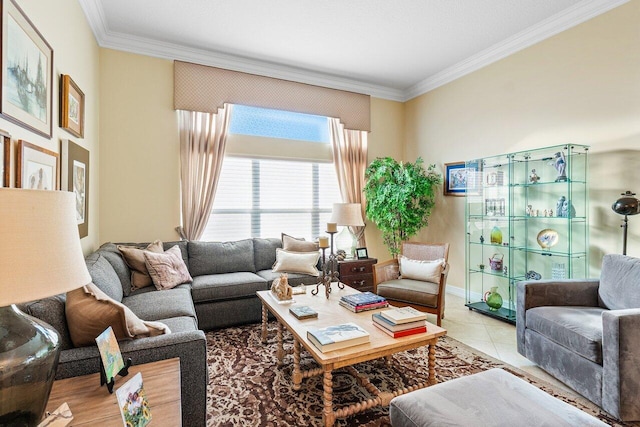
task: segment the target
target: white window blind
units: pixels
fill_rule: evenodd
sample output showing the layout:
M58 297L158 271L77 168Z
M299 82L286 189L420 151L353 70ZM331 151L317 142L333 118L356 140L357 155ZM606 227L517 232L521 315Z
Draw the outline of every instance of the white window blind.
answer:
M206 230L201 239L207 241L227 241L253 237L279 237L283 233L311 240L324 233L326 225L330 218L333 203L340 202L341 198L333 164L325 163L232 157L227 156L224 161L212 212Z

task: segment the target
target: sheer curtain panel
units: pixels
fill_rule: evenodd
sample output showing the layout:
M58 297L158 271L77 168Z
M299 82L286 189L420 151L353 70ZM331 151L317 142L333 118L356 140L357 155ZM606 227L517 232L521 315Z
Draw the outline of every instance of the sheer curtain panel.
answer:
M183 110L179 110L180 148L181 174L181 194L182 226L176 227L182 239L198 240L202 235L208 222L214 199L218 181L223 162L232 106L226 103L223 108L217 110L217 114Z
M367 165L367 132L363 131L346 129L338 118L329 118L330 130L330 134L333 151L334 163L343 202L348 203L361 203L362 218L365 218L365 212L366 202L363 191L364 185L364 176ZM364 227L350 227L352 231L358 238L358 246L362 247L366 246L364 231Z

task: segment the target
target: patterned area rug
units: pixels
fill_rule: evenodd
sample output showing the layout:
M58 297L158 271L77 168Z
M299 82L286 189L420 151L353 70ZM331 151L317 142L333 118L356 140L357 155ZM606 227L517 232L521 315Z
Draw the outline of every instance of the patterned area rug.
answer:
M269 338L267 344L261 344L260 325L234 327L207 333L207 343L209 371L208 396L208 426L322 426L322 387L321 376L303 379L301 391L294 391L291 386L292 355L286 356L284 366L278 368L275 353L276 345L276 323L269 322ZM638 426L640 423L628 424L618 423L584 398L556 389L547 383L531 376L518 369L471 348L449 337L445 337L439 340L436 351L436 372L438 383L497 367L501 368L533 384L548 393L614 426ZM356 365L357 370L367 375L372 383L382 390L394 389L411 384L414 378L427 379L427 347L394 355L391 367L382 361L372 361ZM356 382L354 378L345 371L337 370L334 374L334 404L339 407L370 398L368 392ZM336 426L389 426L388 408L373 408L350 417L337 420ZM302 367L317 367L315 361L303 351ZM292 346L292 337L285 332L285 348Z

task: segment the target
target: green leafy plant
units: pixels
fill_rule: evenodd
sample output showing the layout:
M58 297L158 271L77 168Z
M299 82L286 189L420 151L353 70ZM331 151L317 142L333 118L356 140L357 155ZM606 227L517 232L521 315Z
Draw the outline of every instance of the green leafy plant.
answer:
M408 163L398 162L390 157L375 159L367 168L365 172L366 183L364 190L367 202L366 209L366 216L376 224L383 234L383 241L395 258L399 254L401 243L413 236L422 228L428 225L428 218L435 203L435 191L438 185L442 183L442 177L435 169L435 165L430 165L426 170L423 166L423 161L419 156L415 163Z

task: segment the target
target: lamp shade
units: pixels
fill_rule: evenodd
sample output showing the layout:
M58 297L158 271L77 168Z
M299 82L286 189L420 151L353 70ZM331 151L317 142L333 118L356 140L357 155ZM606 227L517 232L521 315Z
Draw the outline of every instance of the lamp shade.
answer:
M621 215L635 215L640 213L640 202L637 198L633 197L636 194L630 191L626 191L625 193L621 193L622 197L618 199L613 203L612 208L613 211Z
M0 307L44 298L76 289L91 282L82 251L76 219L75 196L70 192L0 188L0 272Z
M335 223L340 226L365 226L362 216L360 203L334 203L330 222Z

